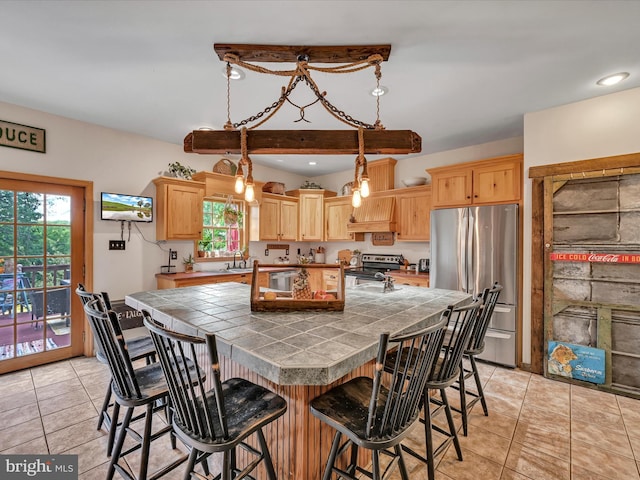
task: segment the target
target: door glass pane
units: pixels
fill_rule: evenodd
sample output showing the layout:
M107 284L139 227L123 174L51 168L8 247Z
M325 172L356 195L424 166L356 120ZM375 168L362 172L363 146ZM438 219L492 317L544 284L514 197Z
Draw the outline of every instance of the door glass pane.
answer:
M71 345L71 197L64 195L0 190L0 360L24 356Z
M44 230L42 226L38 225L18 225L17 228L18 238L17 249L18 255L42 255L44 252Z
M29 192L17 192L17 222L26 224L41 223L44 221L44 194L41 194Z
M59 255L61 254L70 255L71 251L70 234L70 226L47 226L46 231L47 241L46 239L47 249L47 255Z

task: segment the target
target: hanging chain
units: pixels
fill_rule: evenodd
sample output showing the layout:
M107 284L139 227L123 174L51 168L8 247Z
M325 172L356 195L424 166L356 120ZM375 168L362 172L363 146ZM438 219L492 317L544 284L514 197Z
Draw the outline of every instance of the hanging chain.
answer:
M380 121L380 99L381 95L376 95L376 120L374 124L375 128L379 130L385 128ZM381 70L380 63L377 63L375 69L376 85L376 89L380 94L380 88Z
M379 55L372 55L368 61L369 65L363 65L364 61L340 67L334 67L330 69L316 68L309 66L306 61L299 61L295 71L274 71L242 62L235 56L228 54L224 57L227 58L227 109L228 119L224 129L237 129L259 120L266 115L270 114L258 124L250 128L255 128L265 122L287 101L299 109L301 118L295 121L304 120L310 122L304 118L304 108L320 101L327 111L337 119L353 127L379 130L385 128L380 121L379 95L376 100L376 120L373 125L356 119L339 109L326 99L326 92L321 92L310 76L309 70L315 70L327 73L349 73L367 68L374 64L378 89L380 82L381 72ZM283 76L292 75L288 88L283 87L281 95L278 100L260 112L236 123L231 123L230 118L230 61L260 73L266 73ZM297 105L289 100L289 97L302 78L318 100L303 107Z
M237 123L233 123L233 127L236 129L240 127L248 125L248 124L260 119L266 114L270 112L275 108L279 108L285 101L288 96L289 96L300 80L300 77L296 77L296 78L285 91L283 86L283 92L277 101L273 102L273 104L267 107L262 111Z

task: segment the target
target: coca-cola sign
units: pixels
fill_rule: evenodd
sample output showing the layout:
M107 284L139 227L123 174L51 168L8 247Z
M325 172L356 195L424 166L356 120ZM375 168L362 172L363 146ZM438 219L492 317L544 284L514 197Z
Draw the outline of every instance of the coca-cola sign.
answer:
M600 253L559 253L555 252L550 254L550 260L555 261L583 262L602 263L640 263L640 254L622 254Z

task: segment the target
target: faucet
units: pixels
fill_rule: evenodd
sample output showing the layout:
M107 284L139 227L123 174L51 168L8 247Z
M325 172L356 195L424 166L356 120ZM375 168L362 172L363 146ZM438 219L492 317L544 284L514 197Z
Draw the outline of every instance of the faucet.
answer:
M375 278L382 279L383 281L383 293L390 292L395 290L395 286L394 285L395 281L393 277L392 276L387 274L383 274L382 272L377 272L374 276Z
M243 260L243 255L244 255L242 251L235 251L233 257L233 264L232 268L246 268L246 262L247 261ZM239 255L240 260L236 266L236 255Z

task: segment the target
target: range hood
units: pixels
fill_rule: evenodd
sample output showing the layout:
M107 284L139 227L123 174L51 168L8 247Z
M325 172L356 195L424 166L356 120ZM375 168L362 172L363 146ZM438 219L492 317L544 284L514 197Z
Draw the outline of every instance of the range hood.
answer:
M395 196L389 196L379 197L371 196L363 199L361 207L353 209L352 222L347 225L347 230L349 233L370 232L396 232L395 209Z

